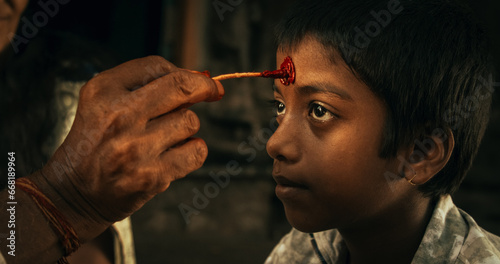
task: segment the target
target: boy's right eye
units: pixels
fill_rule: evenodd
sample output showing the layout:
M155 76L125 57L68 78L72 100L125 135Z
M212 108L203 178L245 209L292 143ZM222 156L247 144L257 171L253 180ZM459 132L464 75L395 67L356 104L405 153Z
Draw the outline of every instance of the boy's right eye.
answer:
M283 102L276 100L274 102L276 114L278 116L285 114L285 104Z

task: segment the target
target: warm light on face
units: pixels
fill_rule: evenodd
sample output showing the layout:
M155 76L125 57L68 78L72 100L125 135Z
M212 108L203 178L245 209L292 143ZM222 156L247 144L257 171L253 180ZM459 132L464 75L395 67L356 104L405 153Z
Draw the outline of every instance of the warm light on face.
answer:
M294 73L301 75L288 84L276 80L274 88L275 112L279 126L267 144L267 151L274 160L273 169L273 177L277 184L276 195L283 203L287 218L292 226L304 232L315 232L335 228L346 228L356 225L357 219L368 219L374 217L401 197L392 192L383 174L387 171L393 171L394 161L379 158L379 147L382 139L386 112L384 102L375 95L367 85L360 81L343 61L339 54L335 54L335 62L328 56L333 56L320 42L312 38L306 38L292 50L278 51L276 58L278 65L283 65L283 58L293 58Z

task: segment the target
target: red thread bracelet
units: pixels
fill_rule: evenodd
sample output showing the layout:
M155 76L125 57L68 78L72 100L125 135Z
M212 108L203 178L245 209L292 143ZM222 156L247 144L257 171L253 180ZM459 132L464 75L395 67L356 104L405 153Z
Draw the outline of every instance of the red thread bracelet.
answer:
M40 191L36 184L27 178L23 177L16 180L16 186L31 196L31 197L49 221L56 232L65 250L65 256L68 256L80 247L80 242L75 231L64 217L55 206L51 200ZM60 264L68 264L67 258L63 257L57 262Z

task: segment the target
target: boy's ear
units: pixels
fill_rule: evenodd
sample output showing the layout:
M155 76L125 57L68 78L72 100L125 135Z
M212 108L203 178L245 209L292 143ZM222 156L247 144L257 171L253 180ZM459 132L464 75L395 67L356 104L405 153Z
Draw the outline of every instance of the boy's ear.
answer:
M432 134L425 137L421 140L415 140L415 143L409 152L408 159L411 168L405 170L405 178L411 185L422 185L428 181L441 170L442 170L449 160L454 148L454 137L451 130L436 129Z

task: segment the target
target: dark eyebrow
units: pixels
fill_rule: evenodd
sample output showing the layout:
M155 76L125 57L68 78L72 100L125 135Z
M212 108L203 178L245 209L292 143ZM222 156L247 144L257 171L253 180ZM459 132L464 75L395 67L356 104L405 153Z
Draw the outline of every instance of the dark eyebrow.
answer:
M322 93L332 94L337 97L344 100L351 101L352 101L352 97L343 89L339 87L326 84L319 83L315 83L315 84L303 86L297 88L299 94Z
M273 92L276 92L280 94L281 96L281 93L277 86L274 84L272 84L272 88Z
M325 93L332 94L337 97L344 100L351 101L352 101L352 97L343 89L336 86L332 86L327 84L319 83L315 83L311 85L302 86L298 87L297 90L300 94L305 95L303 94L320 93ZM274 92L276 92L281 94L276 85L273 84L272 88Z

